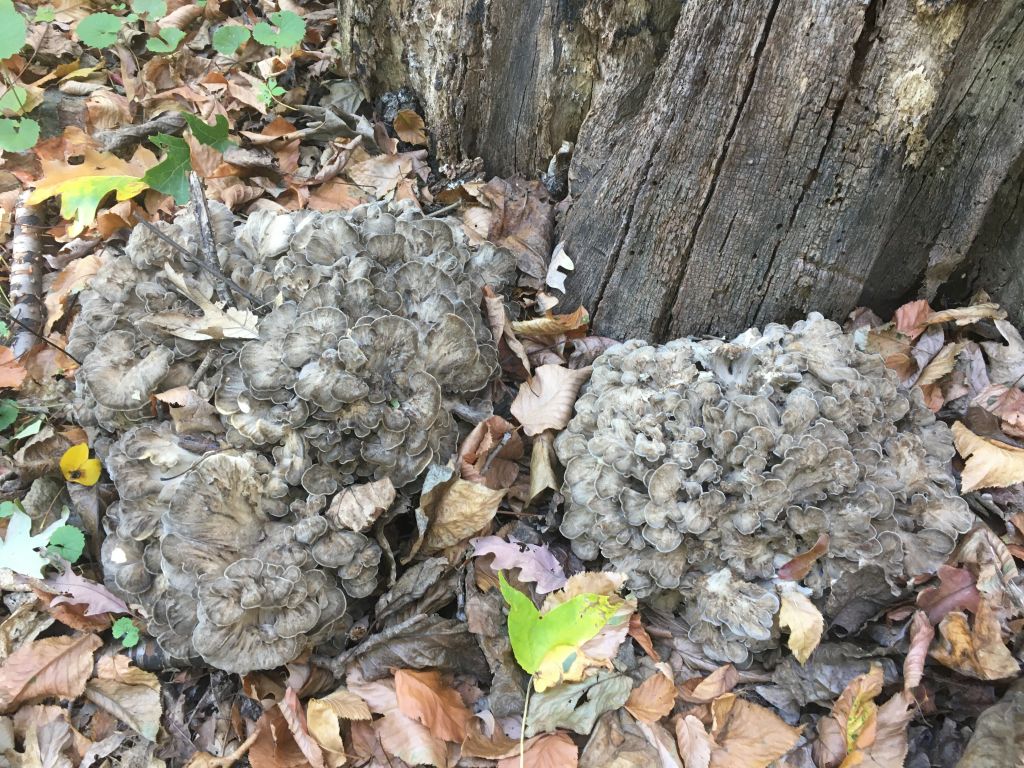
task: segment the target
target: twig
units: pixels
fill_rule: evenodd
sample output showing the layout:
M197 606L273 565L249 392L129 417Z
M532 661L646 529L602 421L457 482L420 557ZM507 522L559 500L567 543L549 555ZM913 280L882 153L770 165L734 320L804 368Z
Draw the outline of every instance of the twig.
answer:
M251 303L253 312L259 314L261 309L266 304L255 297L218 269L209 265L203 260L191 253L184 247L166 235L162 231L136 212L135 217L137 222L143 225L164 242L174 248L186 258L218 279L223 281L233 290Z
M37 338L46 344L52 347L68 357L80 366L82 362L71 355L65 350L41 334L31 329L20 320L16 318L8 311L7 316L13 323L21 328L26 334L30 334L33 338ZM20 358L22 355L16 355L16 358Z
M39 232L40 224L40 212L38 207L27 202L30 193L28 189L19 196L15 207L12 248L9 282L10 286L10 318L22 329L15 335L12 347L13 354L17 359L34 346L36 337L42 338L43 317L42 288L42 272L39 266L40 248Z
M187 768L229 768L244 757L260 735L261 729L257 728L234 752L222 757L217 757L204 752L197 752L187 764Z
M191 171L189 177L189 184L193 209L199 235L201 256L212 269L219 271L219 263L215 235L203 186L199 176L195 171ZM230 299L227 287L219 282L216 287L219 297L226 305Z
M435 217L439 217L450 211L455 209L462 205L462 200L458 200L427 215L427 216L432 218Z

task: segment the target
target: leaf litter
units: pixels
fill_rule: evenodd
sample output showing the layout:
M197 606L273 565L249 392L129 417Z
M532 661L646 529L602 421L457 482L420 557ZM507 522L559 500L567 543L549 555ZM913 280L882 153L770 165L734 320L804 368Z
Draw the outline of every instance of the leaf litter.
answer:
M395 571L371 618L338 631L331 655L308 655L250 682L171 657L146 632L148 620L107 590L96 564L113 487L96 465L95 512L69 495L35 518L18 508L0 522L2 585L10 601L0 629L6 652L0 671L0 743L17 765L46 753L73 763L114 760L214 768L247 760L255 767L363 765L579 765L760 766L921 765L940 730L953 755L968 754L972 728L1012 765L1022 742L989 716L1018 702L1024 606L1016 560L1024 554L1024 446L1024 340L1002 310L982 295L969 306L936 310L922 300L898 308L891 323L870 320L850 329L954 428L963 465L961 490L996 524L972 531L938 574L880 606L855 593L850 603L861 618L841 634L836 613L801 593L798 583L829 550L827 536L795 558L777 564L778 624L788 639L782 662L741 669L704 659L681 631L635 600L615 574L586 574L553 524L562 485L550 440L566 425L595 358L617 341L590 334L587 309L558 306L574 261L554 239L554 205L535 182L484 178L480 172L439 180L430 167L430 131L414 104L386 121L349 81L315 82L332 64L338 32L331 17L294 3L246 15L214 0L205 5L133 3L144 46L113 46L114 70L66 32L100 8L54 3L54 19L34 21L35 53L19 76L24 89L79 88L90 98L82 123L38 144L10 167L46 215L47 237L76 256L46 253L44 335L59 351L77 311L75 296L98 271L98 241L119 248L136 219L163 220L188 200L187 172L197 169L207 180L207 196L237 212L348 209L377 198L404 199L428 213L449 207L473 239L493 241L515 252L521 275L516 303L492 293L480 297L499 347L503 416L483 416L418 500L415 527L396 528L395 489L385 477L347 487L329 506L348 529L389 542ZM36 422L23 413L5 434L23 498L39 477L59 477L61 452L86 440L59 437L76 363L18 356L0 346L0 386L25 407L50 409L38 435L13 436ZM200 314L156 315L150 319L185 342L253 337L257 316L191 290L181 275L168 275ZM210 393L185 383L151 404L172 419L210 406ZM86 532L82 561L62 564L48 548L53 532L68 522ZM107 34L124 35L126 15L118 10ZM160 128L143 128L141 115L164 116Z

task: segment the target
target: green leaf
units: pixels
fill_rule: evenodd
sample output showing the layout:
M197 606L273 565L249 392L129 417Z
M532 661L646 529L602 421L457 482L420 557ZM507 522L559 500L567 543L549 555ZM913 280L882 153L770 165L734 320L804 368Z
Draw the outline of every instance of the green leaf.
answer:
M126 648L131 648L138 644L140 637L140 633L138 628L129 617L121 617L114 622L111 626L113 637L122 639L122 646Z
M85 545L84 533L76 527L68 525L64 525L55 530L49 539L48 551L72 563L76 562L82 555Z
M6 339L10 335L10 331L9 327L6 322L0 321L0 339Z
M12 436L12 439L20 439L32 436L38 433L44 423L42 419L36 419L36 420L28 424Z
M238 48L249 40L250 36L250 32L246 27L235 25L226 25L218 28L214 33L212 37L212 43L215 50L225 56L231 56L236 52Z
M123 22L121 18L109 13L102 12L87 16L80 21L75 30L80 41L88 46L96 48L106 48L115 44Z
M46 547L53 532L64 525L67 514L36 535L31 534L32 519L19 508L11 514L7 528L6 537L0 545L0 564L22 575L34 577L43 577L42 569L50 563L35 550Z
M300 44L305 35L306 27L304 20L296 13L289 11L281 11L268 14L269 21L277 27L277 32L268 22L260 22L254 25L252 33L254 39L261 44L283 48L290 48Z
M169 53L173 52L184 38L186 33L176 28L170 27L160 29L159 38L155 37L148 38L146 44L147 49L156 53Z
M56 16L55 9L51 6L42 6L37 9L33 21L36 22L51 22L55 20Z
M274 102L275 98L286 93L285 89L277 84L276 78L269 78L266 82L257 83L256 88L257 97L269 108Z
M166 15L167 11L167 5L165 0L133 0L132 5L133 11L141 16L145 16L150 21L154 21Z
M19 411L16 401L9 399L4 399L0 401L0 431L7 429L17 418Z
M0 118L0 149L9 152L22 152L32 148L39 139L40 131L39 125L34 119L24 117L16 119Z
M236 145L228 139L228 121L224 115L217 115L212 126L207 124L195 115L188 113L182 113L194 137L200 143L223 152Z
M15 513L22 510L22 509L19 503L11 501L2 501L0 504L0 519L10 517Z
M553 650L560 647L577 648L595 636L606 624L616 610L607 596L588 593L578 595L544 614L540 613L528 596L509 585L502 572L498 572L502 595L509 604L508 629L513 652L518 663L526 672L532 675L538 670L545 656Z
M178 206L188 202L190 196L188 181L188 176L191 169L191 160L190 151L185 140L181 138L164 134L157 134L149 140L166 151L166 156L161 162L147 171L142 180L154 189L173 196Z
M27 27L26 21L14 7L12 0L0 0L0 59L5 59L17 53L24 45L26 41Z
M27 102L28 91L24 87L17 85L11 85L0 97L0 110L7 114L17 115L24 111L24 107Z

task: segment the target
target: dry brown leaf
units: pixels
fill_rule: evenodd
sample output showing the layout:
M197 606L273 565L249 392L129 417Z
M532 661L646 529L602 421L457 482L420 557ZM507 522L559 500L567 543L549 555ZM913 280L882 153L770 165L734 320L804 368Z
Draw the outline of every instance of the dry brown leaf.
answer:
M969 625L967 615L961 612L950 612L939 625L940 638L931 652L932 656L942 664L963 674L982 680L997 680L1015 676L1021 671L1019 665L1003 641L999 619L986 600L982 599L979 603L973 627Z
M395 132L402 141L414 145L426 145L428 140L424 130L425 125L422 117L413 110L404 109L397 112L393 124Z
M406 716L396 709L373 723L374 730L383 748L387 753L397 756L410 765L430 765L436 768L445 768L449 765L448 748L446 742L434 736L426 727Z
M499 505L505 494L505 490L493 490L477 483L456 479L443 492L436 506L424 539L423 546L425 551L439 551L469 538L483 529L495 516Z
M994 384L986 387L977 394L972 403L997 416L1002 420L1001 429L1008 435L1015 437L1024 437L1024 393L1019 389L1000 384Z
M870 746L875 737L877 726L877 705L873 702L880 692L884 683L884 675L880 665L872 663L870 671L851 680L833 705L830 715L820 718L817 728L818 737L814 745L815 759L820 768L835 768L845 761L849 748L860 749Z
M491 737L486 736L482 727L483 720L479 715L469 720L467 727L467 735L461 746L461 757L474 757L488 759L499 759L519 754L519 741L509 738L500 727L494 727Z
M897 309L893 318L896 330L912 339L924 332L927 321L933 313L931 308L926 300L918 300L905 304Z
M869 330L867 337L867 349L877 353L882 356L885 365L897 373L901 381L908 380L917 370L917 362L911 354L912 340L905 335L891 328Z
M498 349L500 362L503 369L517 377L524 378L530 375L531 365L528 356L522 343L512 330L503 298L495 293L490 286L484 286L484 306L489 326Z
M592 369L588 367L574 370L554 365L542 365L536 369L531 380L522 383L510 410L523 426L525 433L532 436L549 429L560 430L565 428L572 416L574 406L581 386L589 379Z
M49 334L55 322L62 317L69 297L83 288L91 277L96 274L101 264L98 254L91 254L71 262L58 273L46 294L44 302L47 312L47 319L44 328L44 335Z
M788 628L790 633L786 643L800 664L805 663L819 643L824 629L824 617L806 595L794 588L784 588L780 586L780 596L781 602L778 618L780 626Z
M346 764L346 750L340 731L340 720L371 720L371 714L367 705L363 700L342 686L324 698L311 698L307 703L306 717L309 734L317 741L323 751L326 765L330 768L338 768Z
M725 664L703 678L696 678L683 682L680 691L680 696L687 702L698 704L708 703L722 695L731 691L739 681L738 672L732 664Z
M578 749L567 733L559 732L542 734L532 738L525 744L521 763L517 748L516 754L499 760L497 768L566 768L575 768L578 764Z
M809 573L814 563L821 557L828 552L830 541L828 534L822 533L818 538L814 545L807 551L797 555L778 569L777 578L785 580L800 581Z
M923 676L925 662L931 642L934 637L934 628L927 615L922 611L915 611L911 622L909 647L907 655L904 661L904 690L911 690L919 685Z
M712 752L717 746L711 736L709 736L702 722L692 714L684 717L678 717L675 722L675 731L677 746L685 768L709 768Z
M86 698L124 723L151 742L156 742L162 713L160 685L157 675L132 666L127 656L116 655L101 658L97 663L95 677L88 681L85 692Z
M15 359L13 351L8 347L4 346L0 346L0 389L8 388L11 389L16 389L21 386L28 374L27 371L19 361Z
M107 88L101 88L91 92L86 101L86 107L88 115L88 124L92 133L109 130L132 124L132 114L130 102L127 98Z
M556 491L560 488L553 466L553 443L555 435L554 430L546 430L535 437L531 448L530 475L530 483L528 499L528 503L533 501L539 494L548 489Z
M957 451L966 461L961 480L962 486L961 490L965 493L980 488L995 488L1006 487L1024 481L1024 449L1017 448L1001 442L980 437L972 432L958 420L952 427L954 441Z
M861 750L861 756L854 755L848 756L849 765L874 766L903 766L908 750L908 739L907 728L916 711L915 701L910 692L905 690L894 695L877 709L874 740L871 745Z
M462 479L485 485L493 490L506 490L514 484L519 472L518 460L522 457L524 450L522 440L515 426L499 416L493 415L476 425L463 442L459 452L459 462Z
M417 150L393 155L379 155L347 167L345 173L355 183L379 198L383 198L393 191L404 178L413 174L417 174L428 168L426 162L427 150Z
M579 335L584 335L590 320L589 314L585 308L581 306L569 314L556 315L548 311L545 317L515 322L511 324L513 331L517 334L538 337L562 336L575 333Z
M928 587L919 593L916 600L916 605L927 613L928 620L933 624L937 624L950 612L956 610L966 610L973 613L977 611L980 594L976 586L974 575L969 570L941 564L938 570L939 586Z
M924 325L930 325L947 322L955 322L957 326L964 326L986 319L1004 320L1008 314L995 303L983 303L975 305L934 312L924 320Z
M324 768L325 765L322 752L318 743L310 736L306 722L305 713L300 703L295 689L289 686L285 692L284 698L278 704L279 708L296 745L313 768Z
M922 388L935 383L954 370L956 363L956 358L963 344L955 342L944 345L923 370L915 383Z
M336 494L325 514L335 522L343 527L356 531L367 531L382 513L390 508L396 496L396 491L390 479L386 477L376 481L345 487Z
M423 724L434 735L447 741L462 742L467 736L467 725L472 716L457 692L444 683L437 671L418 671L406 669L395 670L395 691L399 710L405 715Z
M711 702L713 723L710 735L718 745L711 753L710 768L764 768L794 747L800 738L801 729L791 727L769 710L740 698L733 694L726 694Z
M0 712L10 711L20 705L39 698L51 696L66 699L75 699L83 693L89 676L93 668L93 654L103 643L95 633L75 636L47 638L24 645L9 656L0 669Z
M324 212L336 211L340 210L345 211L372 200L371 196L358 186L338 178L334 178L326 181L313 189L308 200L308 207L313 210Z
M670 713L674 707L677 691L670 669L667 664L657 664L657 671L641 684L632 690L625 704L625 708L638 720L649 723L656 722Z
M310 763L293 738L287 722L280 708L275 706L265 712L257 723L257 738L249 749L248 756L252 768L309 768Z

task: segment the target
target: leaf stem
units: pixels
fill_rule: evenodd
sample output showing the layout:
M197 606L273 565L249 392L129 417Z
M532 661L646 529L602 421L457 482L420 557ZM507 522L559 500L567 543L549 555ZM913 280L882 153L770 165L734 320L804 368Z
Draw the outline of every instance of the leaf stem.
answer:
M519 768L524 768L525 764L525 730L530 699L533 687L532 685L534 677L532 674L529 679L525 697L523 713L521 721L520 741Z

